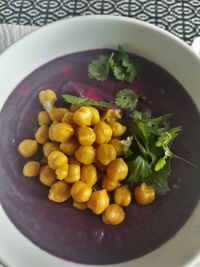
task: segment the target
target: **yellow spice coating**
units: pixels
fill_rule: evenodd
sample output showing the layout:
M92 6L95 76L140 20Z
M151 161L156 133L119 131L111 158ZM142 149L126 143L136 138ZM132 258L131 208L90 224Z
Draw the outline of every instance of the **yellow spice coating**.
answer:
M81 181L79 181L75 182L72 186L71 190L71 194L74 200L79 203L88 201L92 193L92 188L87 184Z
M116 151L114 147L110 144L102 144L97 147L96 155L99 162L106 166L115 159L116 159Z
M140 185L135 187L134 191L134 195L136 202L142 205L147 205L151 203L155 200L155 190L152 186L148 185L147 185L144 183L143 183Z
M37 161L30 161L26 163L23 168L23 175L27 177L34 177L38 175L40 171L40 163Z
M90 164L91 165L83 165L81 168L81 180L86 183L92 187L97 181L98 180L96 167L94 165Z
M56 169L68 163L68 159L66 155L63 153L57 150L52 152L51 152L49 156L48 157L48 164L52 169Z
M52 136L53 140L57 141L58 142L67 142L74 134L74 130L69 124L63 123L57 123L55 124L54 124L51 130L52 132Z
M63 181L58 181L53 184L50 189L49 192L48 198L53 201L59 203L67 201L70 197L70 189L71 189L70 185L66 183L66 182L62 180Z
M36 140L39 144L45 144L49 139L49 127L45 125L41 125L43 126L40 126L37 130L35 134L35 138Z
M96 135L96 143L98 144L102 144L107 143L111 140L112 134L112 130L110 126L104 122L102 121L100 121L96 123L94 127L94 131Z
M80 146L78 150L75 152L75 156L77 160L81 163L86 165L91 164L95 161L95 149L91 146Z
M128 206L131 202L132 195L131 194L130 189L129 191L128 186L124 185L125 186L122 186L116 189L114 193L114 199L115 203L121 206L125 206L124 207Z
M125 218L125 214L123 210L119 205L115 204L111 204L105 211L102 216L102 219L104 223L108 224L115 225L119 224L123 222Z
M51 123L51 119L48 112L43 110L44 111L40 111L38 115L38 123L40 126L43 125L49 126Z
M80 179L80 165L74 164L69 164L68 174L66 178L65 177L65 181L69 183L73 183L79 181Z
M103 189L92 193L92 194L87 204L89 209L91 209L95 214L99 214L103 213L103 212L109 205L110 200L106 190L104 189Z
M51 186L52 184L56 182L57 178L56 180L56 175L54 170L52 169L47 165L43 166L40 170L39 179L41 183L47 186Z
M38 148L38 144L36 140L30 139L25 139L19 144L18 149L19 153L24 157L30 157L32 156L37 152Z
M124 160L121 158L117 158L109 164L107 168L107 175L110 180L119 181L123 180L127 177L128 173L128 167Z

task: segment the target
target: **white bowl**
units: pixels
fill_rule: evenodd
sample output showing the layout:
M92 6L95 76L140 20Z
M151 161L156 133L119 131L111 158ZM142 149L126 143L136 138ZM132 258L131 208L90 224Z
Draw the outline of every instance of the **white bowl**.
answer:
M40 66L51 60L66 54L86 50L98 48L116 48L116 44L120 44L128 51L143 57L156 63L173 75L184 87L192 98L200 111L200 89L199 91L200 77L199 73L200 67L200 59L192 50L188 45L171 34L156 27L149 24L132 19L120 17L106 16L87 16L63 20L46 26L30 34L6 50L0 57L0 110L8 96L19 82L27 75ZM198 204L193 213L184 226L178 231L176 235L163 245L149 254L137 259L117 265L129 267L133 266L138 267L163 267L194 266L200 259L200 204ZM75 263L67 262L61 259L55 257L40 249L21 234L10 221L1 207L0 210L0 256L13 267L39 267L50 266L63 267L76 265ZM12 79L10 79L10 73L12 73Z

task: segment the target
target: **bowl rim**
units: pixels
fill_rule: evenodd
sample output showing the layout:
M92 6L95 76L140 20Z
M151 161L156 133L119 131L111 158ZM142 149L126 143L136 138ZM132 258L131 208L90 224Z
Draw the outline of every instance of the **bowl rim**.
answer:
M74 17L70 18L66 18L44 26L33 31L33 32L29 33L25 36L7 48L0 56L0 66L2 60L6 60L6 56L14 49L22 44L23 44L24 40L33 39L37 37L38 33L47 32L54 29L58 27L64 23L68 23L68 21L76 21L76 23L84 21L93 21L97 19L100 20L114 21L121 22L119 21L126 22L136 24L157 32L162 35L164 35L170 39L175 41L179 45L183 47L190 53L191 57L198 59L200 64L200 57L193 51L191 47L182 40L175 36L171 33L164 30L154 25L132 18L118 16L108 15L88 15L86 16ZM38 255L43 256L49 259L48 262L49 264L53 262L60 266L66 266L66 261L63 260L46 252L39 248L29 240L14 226L1 206L0 207L0 217L4 218L0 222L0 229L2 226L6 229L11 229L12 232L15 233L17 239L21 240L24 244L24 247L33 248L37 251ZM197 255L189 262L187 262L185 266L194 266L200 259L200 246L199 251ZM116 266L127 265L128 261L123 263L115 264ZM0 101L0 111L4 104L5 100ZM68 266L73 266L75 263L68 262ZM142 257L145 257L153 252L150 252ZM134 262L134 259L129 262ZM200 202L198 206L200 209ZM85 266L81 264L77 265ZM196 206L195 210L198 208ZM166 243L170 242L171 238L168 242ZM159 248L155 249L158 250Z

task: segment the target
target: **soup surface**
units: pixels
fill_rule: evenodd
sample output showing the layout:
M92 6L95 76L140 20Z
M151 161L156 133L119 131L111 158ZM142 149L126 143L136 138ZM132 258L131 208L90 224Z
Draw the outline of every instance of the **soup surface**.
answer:
M113 79L103 82L94 81L89 79L87 73L88 63L99 55L109 53L109 50L93 50L64 56L48 63L36 70L24 79L15 89L9 97L0 114L0 202L11 220L23 234L39 247L54 255L70 261L88 264L106 264L117 263L130 260L143 255L160 246L176 233L189 217L198 200L200 193L200 187L199 170L189 166L180 161L174 160L172 164L173 172L169 180L171 190L163 197L158 197L154 203L148 206L140 206L133 201L131 205L126 208L126 219L122 224L115 226L103 224L99 216L95 216L89 211L84 212L74 209L70 203L57 204L47 200L48 189L40 184L37 178L28 178L23 176L22 169L26 161L18 154L17 147L21 140L34 137L34 132L37 128L36 120L38 112L42 109L39 103L37 95L40 90L50 88L56 91L57 95L65 93L90 97L98 100L102 99L108 101L112 100L117 90L125 88L133 88L136 93L143 95L145 106L151 109L153 116L169 113L173 113L172 125L183 125L183 130L173 146L173 151L195 163L200 165L199 153L200 149L200 115L193 102L182 86L170 75L158 66L140 57L133 56L140 66L140 73L131 85ZM66 105L60 100L60 106Z

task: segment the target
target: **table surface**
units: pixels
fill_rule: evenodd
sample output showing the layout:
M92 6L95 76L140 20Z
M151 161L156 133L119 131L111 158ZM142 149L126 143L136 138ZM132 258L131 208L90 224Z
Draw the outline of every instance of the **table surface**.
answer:
M0 0L0 54L9 46L25 35L48 23L67 17L82 15L101 14L108 14L132 17L154 24L169 31L190 44L196 36L200 36L200 0L116 0L36 0ZM0 259L0 267L4 267L1 263ZM196 267L200 267L200 263L195 266Z

